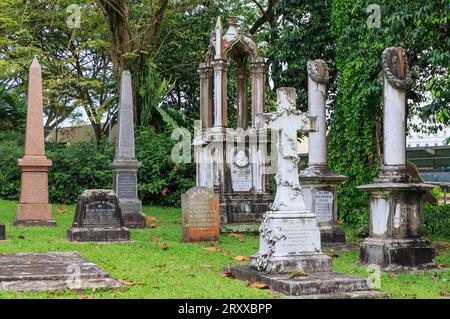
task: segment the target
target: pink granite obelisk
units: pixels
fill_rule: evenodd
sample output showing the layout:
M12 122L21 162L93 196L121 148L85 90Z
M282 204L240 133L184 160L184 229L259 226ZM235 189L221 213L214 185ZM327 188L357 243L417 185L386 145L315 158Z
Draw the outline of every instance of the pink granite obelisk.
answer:
M41 67L36 57L30 66L27 109L25 149L25 154L23 158L18 160L18 164L21 169L21 187L20 200L16 214L16 221L13 222L13 226L56 226L56 222L52 220L51 206L48 202L48 172L49 168L52 164L51 160L48 160L45 155L44 140L43 113L42 76Z

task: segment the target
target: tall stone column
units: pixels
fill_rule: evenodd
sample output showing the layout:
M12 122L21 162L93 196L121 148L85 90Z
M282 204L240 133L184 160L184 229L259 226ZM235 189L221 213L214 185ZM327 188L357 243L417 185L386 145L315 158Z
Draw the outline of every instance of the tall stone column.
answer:
M238 110L237 127L246 130L248 125L247 120L248 119L247 115L247 80L246 73L244 67L240 67L237 71L237 100Z
M125 226L131 228L146 228L146 220L145 216L142 212L142 206L141 202L138 198L137 185L137 173L141 163L136 160L135 155L134 125L133 120L133 107L132 94L131 73L126 70L122 72L120 90L118 129L116 144L116 152L114 160L112 164L113 180L113 188L119 199Z
M214 102L213 91L213 70L210 66L209 68L206 63L201 63L198 72L200 76L200 116L202 123L202 129L211 128L213 125L213 106Z
M318 131L309 133L308 137L309 149L308 167L300 173L299 178L302 184L302 191L308 209L317 216L321 233L321 237L322 245L336 244L345 242L345 235L338 223L337 210L337 198L336 185L347 178L330 170L327 160L327 138L326 134L327 130L326 119L326 85L329 80L329 75L326 63L322 60L316 60L307 62L308 78L308 111L310 115L317 117L317 125Z
M251 63L251 72L252 108L252 126L258 128L259 125L256 120L256 115L264 112L264 97L265 77L266 65L262 58L258 58L258 61Z
M384 158L381 176L371 184L359 186L359 190L369 193L370 230L369 237L365 239L360 248L360 263L364 265L375 264L385 271L395 271L421 269L434 267L434 252L428 241L424 239L423 208L423 197L426 191L434 186L421 183L406 172L406 159L405 155L406 139L406 91L410 83L409 68L404 48L396 47L385 49L382 55L382 62L384 81L383 99L384 103Z
M20 200L16 214L16 219L13 223L14 226L56 226L56 222L52 220L51 206L48 202L48 172L49 168L52 164L51 160L48 160L45 155L44 138L43 115L42 73L42 71L38 61L35 57L30 67L29 79L27 111L25 149L25 154L23 158L18 160L18 164L21 170L21 187Z

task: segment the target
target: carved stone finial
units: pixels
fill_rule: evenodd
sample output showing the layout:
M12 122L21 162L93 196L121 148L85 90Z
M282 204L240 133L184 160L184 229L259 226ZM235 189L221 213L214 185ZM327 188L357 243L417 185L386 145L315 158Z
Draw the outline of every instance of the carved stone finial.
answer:
M308 75L310 76L313 81L322 84L327 84L330 78L328 68L325 61L321 60L322 59L318 59L316 60L312 60L308 61L307 66Z
M406 90L410 86L411 82L411 78L409 72L409 67L406 55L405 49L401 47L391 47L385 49L382 54L382 66L384 75L388 81L394 88Z

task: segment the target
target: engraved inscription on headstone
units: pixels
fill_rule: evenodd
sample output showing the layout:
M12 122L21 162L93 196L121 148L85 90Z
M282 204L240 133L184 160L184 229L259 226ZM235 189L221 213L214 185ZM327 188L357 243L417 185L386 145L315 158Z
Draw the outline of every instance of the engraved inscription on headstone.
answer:
M219 206L218 195L214 193L211 189L204 187L195 187L190 189L187 193L182 196L183 223L182 227L183 235L183 242L190 242L211 241L218 240L219 234Z
M118 173L116 179L117 177L117 186L118 194L117 194L119 198L130 198L132 199L137 198L137 179L136 174L122 174Z
M304 252L315 252L319 248L316 242L320 239L316 236L320 233L315 229L305 229L301 221L293 220L285 220L283 223L283 234L286 239L282 239L277 242L277 250L281 255L286 254L296 254Z
M316 191L315 194L315 211L317 218L319 222L328 222L333 220L333 203L334 197L332 192L328 191Z
M84 219L82 221L82 227L106 227L110 226L115 227L121 227L119 216L116 212L116 208L115 203L108 202L102 201L95 201L86 205L86 210Z

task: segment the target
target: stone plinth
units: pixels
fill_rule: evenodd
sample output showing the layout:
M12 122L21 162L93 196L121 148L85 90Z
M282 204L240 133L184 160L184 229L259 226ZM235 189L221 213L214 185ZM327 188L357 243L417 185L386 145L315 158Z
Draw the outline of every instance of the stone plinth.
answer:
M130 231L125 227L123 227L123 221L119 204L119 200L113 190L87 190L78 197L76 210L73 225L67 232L68 240L79 242L101 242L130 241Z
M345 234L338 223L337 208L337 195L336 186L347 178L330 170L328 166L320 167L310 166L298 174L302 187L302 192L307 209L316 215L321 235L321 241L322 245L328 245L345 243Z
M7 254L0 254L0 291L35 291L54 290L73 289L78 290L82 289L103 288L119 288L123 286L120 282L110 277L110 275L102 269L82 257L76 252L52 252L50 253L29 253Z
M418 183L387 183L383 182L360 186L357 188L369 194L370 208L370 232L369 237L365 239L360 248L360 264L365 265L375 264L380 266L383 271L398 271L430 268L435 267L434 259L434 252L429 242L424 238L423 213L423 195L434 186Z
M129 71L126 70L122 72L120 92L118 127L118 131L116 145L116 152L114 160L112 164L113 180L113 188L120 200L120 204L124 223L125 226L131 228L146 228L146 218L144 213L142 213L142 206L141 202L138 198L137 183L137 174L141 163L136 160L135 155L134 126L131 75Z
M0 224L0 240L6 240L6 228L4 224Z
M182 235L182 242L192 242L215 241L219 240L219 196L211 189L204 187L195 187L190 189L183 195L181 200L183 216Z
M299 276L291 279L290 274L280 275L261 273L251 269L247 266L226 266L223 271L231 273L234 278L251 282L258 282L268 285L270 289L281 293L288 296L296 296L306 298L363 298L373 298L386 295L385 293L372 290L369 283L366 278L356 277L341 273L327 272L309 273L304 276Z

